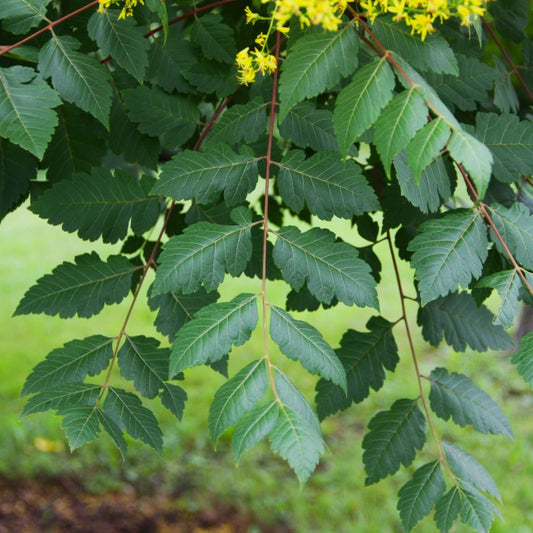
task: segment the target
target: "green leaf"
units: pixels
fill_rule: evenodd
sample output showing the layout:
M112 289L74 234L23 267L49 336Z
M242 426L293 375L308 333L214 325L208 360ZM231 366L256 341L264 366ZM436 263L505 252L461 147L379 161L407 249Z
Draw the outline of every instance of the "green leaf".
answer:
M114 387L108 387L108 392L104 404L104 413L120 428L125 431L134 438L140 439L141 441L155 449L159 453L161 453L162 447L162 432L155 417L151 411L142 405L141 401L136 395Z
M518 43L523 40L529 19L529 3L524 0L501 0L496 3L488 5L489 11L499 32L506 38Z
M145 397L150 399L155 397L163 386L169 375L169 348L159 348L160 342L155 339L142 336L137 336L131 337L126 335L125 340L118 353L118 361L121 373L123 377L134 382L135 388Z
M467 287L473 278L477 278L481 275L483 264L487 256L488 242L484 225L481 217L477 211L462 210L458 209L443 215L439 218L426 221L419 228L419 233L409 244L408 249L414 252L411 263L415 270L422 302L422 305L440 296L456 290L458 286Z
M46 19L46 9L51 0L3 0L0 4L0 20L2 20L2 29L14 34L25 34L32 28L36 26Z
M468 490L463 490L462 493L460 513L462 522L470 526L480 533L488 533L491 527L496 509L493 503L481 493L472 487Z
M168 409L180 420L182 419L185 403L187 399L187 395L184 389L176 385L168 383L164 383L162 389L159 394L162 405Z
M376 61L372 61L357 71L350 84L343 88L337 99L333 117L334 125L341 153L346 154L351 146L367 129L371 127L379 116L382 109L386 106L393 96L395 81L394 75L384 57Z
M249 338L256 325L258 317L257 310L256 295L248 294L240 294L231 301L211 304L198 311L193 320L184 325L178 332L174 341L170 357L170 374L171 378L181 371L193 366L217 361L230 351L233 345L238 346L244 344Z
M510 251L514 256L523 266L529 270L533 270L533 216L527 207L523 204L517 202L512 204L510 209L498 204L492 204L490 207L490 213L496 228ZM501 244L493 229L491 227L491 238L502 255L506 253Z
M436 504L435 511L435 521L438 528L442 533L448 533L452 527L454 522L458 516L460 511L462 497L461 490L458 486L454 486L443 496L439 500Z
M471 177L477 189L480 199L484 197L486 191L491 177L493 157L489 149L474 137L468 133L461 129L454 129L451 137L448 143L448 150L450 154L456 162L462 164Z
M193 199L202 204L208 204L216 202L222 192L226 205L231 206L237 205L245 200L248 193L254 190L258 178L257 159L250 153L245 152L238 154L225 145L218 145L210 148L205 152L186 150L175 155L171 161L163 165L160 178L154 187L151 193L168 195L175 200Z
M37 173L37 162L36 158L26 151L4 139L0 139L0 221L9 212L19 205L28 192L30 185L30 180L36 179Z
M106 262L102 261L94 251L90 254L85 254L75 257L75 263L65 262L55 268L52 272L39 279L36 284L27 291L15 311L14 315L44 313L50 315L58 315L62 318L68 318L77 314L81 317L87 318L100 312L104 306L122 301L128 295L131 285L131 278L133 273L141 267L135 266L122 256L110 256Z
M215 13L208 13L208 14L196 19L192 27L191 36L192 41L198 44L201 48L204 56L230 65L234 63L237 51L235 47L232 28L222 22L222 17Z
M45 78L51 77L54 88L59 92L63 99L76 105L91 114L109 129L109 117L112 99L112 91L109 83L110 77L108 70L102 65L95 58L77 51L81 43L71 36L59 36L55 35L41 48L39 55L39 70Z
M98 419L101 425L106 432L111 438L114 444L116 445L120 452L123 460L125 460L127 449L127 444L123 436L123 432L117 424L116 424L98 408L97 413Z
M497 404L491 399L489 395L474 385L468 377L458 373L449 373L445 368L435 368L429 377L431 388L429 398L432 410L442 419L448 420L451 416L454 422L463 427L471 423L476 430L483 433L502 434L512 439L513 435L509 422Z
M324 448L324 443L321 435L315 426L311 425L298 414L287 406L284 405L279 408L279 417L270 435L271 448L282 456L289 464L295 472L300 482L305 483L315 468L319 460L319 457Z
M524 336L519 343L519 349L515 351L511 359L512 364L516 365L518 372L531 387L533 387L533 331Z
M440 467L440 461L438 460L426 464L416 470L413 475L412 479L407 482L399 491L398 508L402 522L405 531L411 531L420 520L430 513L434 505L442 496L445 490L446 485Z
M268 377L267 362L264 357L249 364L243 368L221 386L217 391L209 410L208 424L212 443L215 448L219 436L227 429L233 425L256 406L257 402L263 397L268 387Z
M279 416L279 403L275 400L261 404L244 416L237 424L233 433L232 440L232 451L236 462L238 462L243 452L250 448L270 433L276 424Z
M210 61L198 61L188 68L183 74L187 81L189 82L201 92L207 94L215 94L219 98L223 98L232 94L238 89L236 65L231 65Z
M336 32L311 33L299 39L291 48L287 57L283 63L279 86L280 105L279 121L283 122L289 110L304 99L313 97L334 86L344 77L350 75L356 68L358 64L358 56L359 40L351 24L348 24Z
M447 461L454 474L462 481L474 486L479 489L485 491L496 498L501 501L500 494L494 481L490 475L480 463L471 455L457 446L453 444L445 442L440 442L446 453Z
M416 449L422 449L426 439L425 434L425 419L417 404L417 400L402 399L395 402L389 410L380 412L372 418L368 425L369 431L363 439L363 461L367 475L365 484L370 485L389 475L393 474L399 469L400 465L409 466L415 458Z
M421 174L417 179L412 172L407 161L407 155L405 151L401 151L394 160L394 165L398 182L402 195L406 197L413 205L425 213L438 211L442 202L447 200L451 197L452 189L446 166L442 158L436 159L422 170Z
M69 232L77 232L80 238L93 241L101 237L103 241L113 243L126 237L130 223L135 234L142 234L153 226L159 215L160 198L148 197L142 185L133 174L116 169L114 177L108 169L94 168L91 175L78 173L73 179L60 181L42 193L32 204L30 210L54 225L62 225L63 230Z
M380 209L376 195L366 181L358 164L351 160L343 163L338 152L318 152L306 160L304 152L299 150L290 152L278 165L280 169L276 184L285 203L295 212L300 212L306 204L310 212L325 220L329 220L334 216L351 219L353 215L360 215L366 212Z
M59 411L58 414L63 415L62 426L65 431L66 437L71 451L83 445L92 441L99 436L100 430L98 411L94 406L78 406L80 407L67 408Z
M113 60L142 84L148 63L148 50L150 46L149 40L144 38L141 31L137 28L133 17L127 17L123 20L119 20L120 10L105 9L103 13L96 12L91 16L87 28L89 36L96 41L103 54L112 56Z
M320 228L314 228L304 233L294 226L286 226L277 233L278 238L274 247L274 261L281 270L284 278L294 289L299 290L306 283L309 290L320 301L329 304L335 296L345 304L350 305L355 304L361 307L367 305L375 308L379 307L375 287L375 281L370 272L370 267L362 260L357 257L357 250L349 244L342 242L335 242L335 235L328 230Z
M261 98L257 97L252 99L247 104L237 104L228 109L216 122L204 142L204 146L208 145L210 146L220 143L226 143L232 145L245 140L248 144L255 142L266 129L267 120L266 109L269 104L264 102Z
M507 183L511 183L522 176L530 175L533 158L533 122L525 120L521 122L517 115L506 113L499 115L492 113L477 113L476 118L476 137L488 147L494 157L493 172L496 178Z
M476 284L476 288L485 288L496 289L501 299L500 305L493 319L493 323L501 326L507 329L513 325L514 319L519 309L519 292L522 285L522 282L516 270L505 270L507 271L497 272L480 280Z
M208 292L215 290L223 280L225 271L236 277L243 272L250 258L252 250L251 235L251 224L241 225L221 225L204 222L199 222L186 229L183 235L173 237L165 244L164 249L159 258L161 264L157 270L152 295L177 291L187 294L197 291L203 283Z
M316 109L310 102L304 102L292 108L287 114L285 118L279 127L279 131L282 137L289 139L301 148L309 147L316 151L328 151L339 152L339 147L333 125L333 113L326 109ZM348 154L353 156L357 155L357 149L353 146L348 150Z
M440 155L446 144L450 136L450 128L443 118L438 117L430 122L416 133L407 146L406 150L408 158L409 166L417 182L421 180L421 174L426 167Z
M409 142L415 135L417 131L426 124L428 111L424 98L416 88L412 88L397 95L390 101L381 114L375 124L374 143L383 163L386 173L390 178L390 167L393 159Z
M282 352L291 359L300 361L304 368L313 374L318 374L338 385L345 391L347 386L345 372L339 359L333 350L325 341L319 331L309 324L292 318L290 314L275 306L271 306L270 331L271 337L279 346Z
M133 122L138 123L140 132L154 137L160 137L162 145L170 151L174 151L183 146L194 134L199 123L200 114L196 105L190 100L178 95L170 95L155 87L140 86L134 89L126 89L120 92L129 116Z
M15 66L8 68L0 68L0 135L27 150L37 157L41 159L58 122L57 115L52 109L60 105L61 101L57 93L48 86L32 69L20 66Z
M52 388L36 394L29 399L25 405L22 412L22 416L26 416L38 412L49 410L57 410L74 407L85 406L94 406L99 396L102 389L100 385L88 384L86 383L74 382L57 385Z
M396 52L414 67L424 71L442 73L459 74L458 67L454 52L443 36L438 33L427 35L425 39L421 40L418 35L414 35L410 28L403 23L399 23L390 16L378 17L373 25L372 30L383 46L388 50Z
M113 339L99 335L95 335L81 340L68 341L62 348L58 348L49 353L44 361L37 364L25 381L22 391L21 396L54 388L67 383L83 381L87 375L94 376L98 374L107 367L113 354Z
M185 323L189 322L198 311L207 305L216 302L220 295L217 291L207 293L202 286L196 293L185 295L177 292L155 296L149 295L148 304L152 311L159 309L157 317L154 323L158 331L167 336L173 341L177 332Z
M513 72L508 70L508 63L502 58L497 56L493 56L493 60L495 64L495 72L494 95L493 100L494 104L500 111L518 113L520 106L518 96L511 79Z
M439 298L427 304L419 310L417 321L422 328L423 337L433 346L438 346L444 337L456 352L464 352L468 346L474 350L483 351L490 349L506 349L512 346L511 339L505 330L500 326L493 325L493 314L483 305L478 307L473 297L465 292L460 293L452 293L445 297Z
M349 330L344 334L336 353L343 365L347 376L347 389L346 394L337 386L323 379L319 380L316 386L316 401L319 417L322 419L340 410L348 408L352 402L356 404L364 400L368 395L371 388L376 391L382 387L385 379L385 370L394 371L399 360L398 349L392 333L393 324L380 317L372 317L368 322L367 327L370 332L361 332Z

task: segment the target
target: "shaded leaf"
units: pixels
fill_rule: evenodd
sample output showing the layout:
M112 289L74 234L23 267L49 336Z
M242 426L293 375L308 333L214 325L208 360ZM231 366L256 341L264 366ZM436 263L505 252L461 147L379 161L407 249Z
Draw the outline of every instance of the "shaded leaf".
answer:
M14 34L23 34L46 19L46 9L51 0L3 0L0 4L0 20L2 20L2 29Z
M519 349L512 355L511 361L517 368L518 372L531 387L533 387L533 331L522 337L519 344Z
M38 393L31 397L25 404L22 412L22 416L26 416L38 412L49 410L58 410L72 407L87 406L94 406L102 389L100 385L77 382L55 385L54 387Z
M233 30L227 25L221 22L222 18L219 14L213 13L209 13L196 19L193 25L191 35L191 39L200 46L205 57L226 63L231 64L235 63L236 50L233 38Z
M111 438L113 442L119 450L124 461L126 456L127 444L123 436L123 432L118 425L114 422L99 409L98 408L97 413L98 419L102 427Z
M184 389L176 385L168 383L164 383L159 395L161 400L162 405L168 409L180 420L182 419L185 403L187 399L187 395Z

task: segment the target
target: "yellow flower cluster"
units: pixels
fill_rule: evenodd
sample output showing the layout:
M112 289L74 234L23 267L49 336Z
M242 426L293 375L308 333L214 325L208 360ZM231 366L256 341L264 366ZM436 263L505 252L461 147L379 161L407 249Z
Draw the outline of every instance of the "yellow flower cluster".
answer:
M126 16L133 16L133 8L139 4L144 5L144 0L98 0L99 2L98 12L103 13L105 9L106 9L114 5L118 6L122 5L122 10L118 18L121 19L125 19Z
M434 23L438 20L441 22L452 17L459 18L463 26L471 26L477 18L484 15L486 1L482 0L363 0L359 3L372 23L379 14L389 13L395 15L394 19L399 22L403 20L411 29L411 34L418 33L422 40L435 31Z
M267 21L269 25L266 33L260 33L255 40L256 48L251 52L248 46L237 54L236 61L238 68L238 82L247 85L254 82L257 74L273 73L277 67L276 58L268 52L268 40L273 31L278 31L285 34L289 32L289 22L292 17L296 17L302 27L317 26L322 26L325 30L336 31L341 23L341 16L347 6L348 0L275 0L270 16L265 16L252 12L249 7L245 7L246 23L253 24L259 21ZM260 0L264 5L272 0Z

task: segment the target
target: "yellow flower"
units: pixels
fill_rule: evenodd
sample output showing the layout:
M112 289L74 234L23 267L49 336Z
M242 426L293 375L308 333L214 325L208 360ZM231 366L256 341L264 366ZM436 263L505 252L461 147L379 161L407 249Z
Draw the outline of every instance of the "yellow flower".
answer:
M256 13L252 12L250 8L247 6L245 7L246 23L249 24L255 24L255 22L259 19L259 15Z

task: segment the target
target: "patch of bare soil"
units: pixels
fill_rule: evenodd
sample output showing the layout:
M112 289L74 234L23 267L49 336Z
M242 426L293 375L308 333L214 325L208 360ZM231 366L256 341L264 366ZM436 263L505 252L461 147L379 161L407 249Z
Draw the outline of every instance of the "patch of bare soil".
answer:
M0 479L0 533L186 533L236 533L247 532L253 524L255 528L263 533L289 533L290 529L283 526L272 528L259 526L255 520L227 506L211 508L198 513L191 513L179 510L179 495L165 494L139 495L135 491L103 494L98 495L89 493L77 482L69 478L42 480L12 480Z

